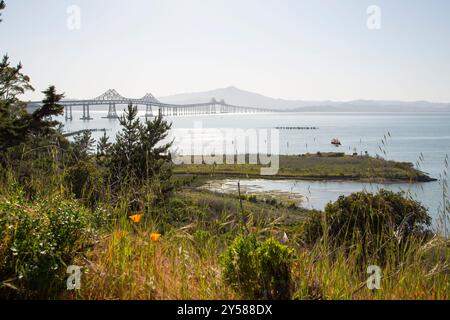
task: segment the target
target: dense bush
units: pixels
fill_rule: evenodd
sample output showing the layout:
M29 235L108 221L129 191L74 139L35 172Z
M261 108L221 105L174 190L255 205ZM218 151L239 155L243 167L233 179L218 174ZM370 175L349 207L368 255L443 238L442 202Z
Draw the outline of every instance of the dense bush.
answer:
M84 199L85 203L92 205L98 201L104 191L105 187L103 180L103 174L94 163L87 161L81 161L71 167L66 171L65 179L71 190L77 199Z
M66 200L56 197L30 203L23 201L20 197L12 200L0 200L0 279L8 279L8 286L16 288L15 294L29 296L36 290L43 294L49 286L65 285L60 276L65 275L65 266L73 260L75 254L92 235L90 227L90 214L75 202Z
M167 212L161 219L167 224L172 225L176 227L180 227L190 222L195 214L195 208L193 208L187 203L181 199L174 198L170 198L167 203Z
M253 299L289 299L291 296L291 267L293 251L285 246L272 239L261 242L257 240L256 236L252 234L248 236L240 236L235 239L233 244L226 250L222 257L223 276L226 283L230 285L246 298Z
M320 240L334 246L342 246L348 248L357 247L362 249L362 255L367 256L376 253L378 257L383 258L387 249L393 244L405 245L412 236L424 236L426 232L426 227L430 225L431 221L426 208L416 201L407 197L403 192L397 193L385 190L381 190L376 194L365 192L354 193L348 196L341 196L336 202L328 204L322 214L315 213L308 218L305 224L304 236L306 243L313 244Z

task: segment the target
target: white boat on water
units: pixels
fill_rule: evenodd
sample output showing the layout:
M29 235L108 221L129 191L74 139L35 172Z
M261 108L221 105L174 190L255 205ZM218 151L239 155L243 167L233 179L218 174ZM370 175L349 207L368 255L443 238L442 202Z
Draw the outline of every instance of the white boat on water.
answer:
M335 145L336 146L340 146L341 144L341 142L339 141L340 140L335 138L331 140L331 144Z

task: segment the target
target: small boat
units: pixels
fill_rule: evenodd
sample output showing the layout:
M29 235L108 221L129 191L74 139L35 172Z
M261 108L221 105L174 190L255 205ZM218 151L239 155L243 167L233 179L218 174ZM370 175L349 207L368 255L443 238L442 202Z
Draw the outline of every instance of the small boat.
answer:
M339 141L340 140L335 138L331 140L331 144L335 145L336 146L340 146L341 144L341 142Z

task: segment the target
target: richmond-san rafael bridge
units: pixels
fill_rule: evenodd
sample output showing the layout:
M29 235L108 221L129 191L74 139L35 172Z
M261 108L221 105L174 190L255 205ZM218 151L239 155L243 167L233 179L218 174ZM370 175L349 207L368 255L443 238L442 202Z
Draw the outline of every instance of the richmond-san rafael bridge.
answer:
M122 96L114 89L110 89L103 94L93 99L77 100L63 100L58 103L64 106L64 114L66 120L73 120L72 108L82 108L83 113L80 120L92 120L90 113L90 106L94 106L103 105L108 106L108 112L105 118L114 119L118 118L116 106L121 105L126 105L131 104L138 107L145 107L145 117L152 117L157 115L168 116L202 115L213 114L219 114L236 113L240 114L259 113L275 112L275 110L255 107L251 107L239 106L227 104L224 100L218 101L214 99L208 102L202 103L180 105L163 103L157 100L150 92L141 98L126 98ZM28 108L34 108L39 106L42 102L28 102Z

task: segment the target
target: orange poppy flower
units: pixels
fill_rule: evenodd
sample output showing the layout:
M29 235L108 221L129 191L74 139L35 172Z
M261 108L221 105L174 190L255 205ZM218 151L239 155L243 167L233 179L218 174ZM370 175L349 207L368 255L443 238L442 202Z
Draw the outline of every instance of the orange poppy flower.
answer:
M137 214L129 216L130 219L135 223L139 223L144 215L145 214Z
M127 231L118 231L116 235L117 239L120 240L129 233L125 232Z
M157 233L152 233L150 236L151 241L156 241L154 242L158 241L161 236L161 234Z

